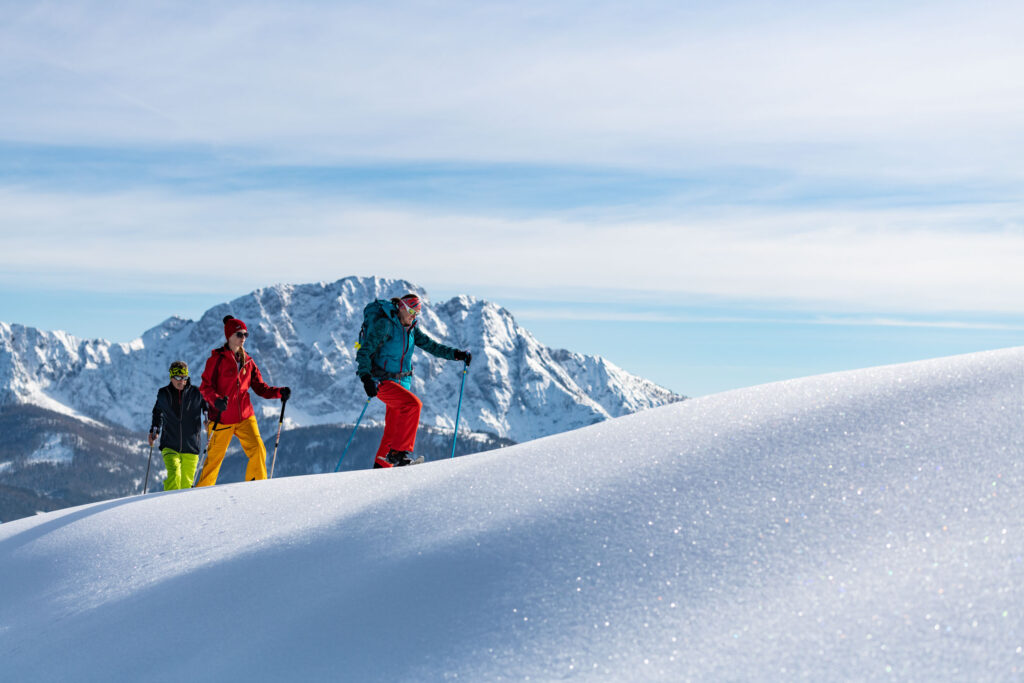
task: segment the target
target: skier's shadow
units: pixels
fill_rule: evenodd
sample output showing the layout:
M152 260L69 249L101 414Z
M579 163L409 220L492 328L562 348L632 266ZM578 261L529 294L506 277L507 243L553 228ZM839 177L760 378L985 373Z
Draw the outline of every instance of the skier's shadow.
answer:
M52 532L98 513L136 501L138 497L128 497L87 506L81 509L61 515L56 518L17 533L9 538L0 541L0 555L11 552Z

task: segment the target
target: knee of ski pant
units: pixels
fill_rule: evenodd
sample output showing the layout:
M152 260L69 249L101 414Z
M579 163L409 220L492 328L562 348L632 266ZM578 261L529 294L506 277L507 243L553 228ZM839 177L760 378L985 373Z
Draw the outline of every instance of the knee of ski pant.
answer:
M408 419L418 424L419 418L422 412L423 403L419 398L414 395L410 394L411 400L406 405L404 411Z
M169 448L164 448L161 451L164 462L169 476L179 471L182 463L182 458L181 454Z
M227 449L234 434L236 425L232 424L224 425L218 423L214 429L214 423L209 423L208 428L207 457L215 459L222 458Z
M265 459L266 455L266 449L260 434L258 423L254 415L235 425L235 435L239 440L241 446L246 455L250 459L256 457Z
M182 476L190 478L194 477L195 471L198 464L199 458L198 454L183 453L185 454L181 454L181 468Z
M219 475L219 471L234 432L233 425L218 425L214 431L212 422L209 427L210 437L207 445L206 458L197 486L211 486L215 484Z
M166 477L163 484L164 490L174 490L180 488L181 470L181 455L168 447L161 450L166 469Z
M418 414L422 409L422 400L417 396L407 389L406 391L401 394L401 397L396 407L401 411L412 414Z

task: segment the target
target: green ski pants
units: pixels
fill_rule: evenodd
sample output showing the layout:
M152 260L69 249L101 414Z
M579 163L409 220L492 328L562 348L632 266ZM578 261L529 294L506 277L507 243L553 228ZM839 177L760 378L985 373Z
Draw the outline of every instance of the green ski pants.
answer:
M183 489L191 489L199 457L198 454L184 453L179 453L169 448L165 448L161 450L167 471L167 478L164 483L164 490Z

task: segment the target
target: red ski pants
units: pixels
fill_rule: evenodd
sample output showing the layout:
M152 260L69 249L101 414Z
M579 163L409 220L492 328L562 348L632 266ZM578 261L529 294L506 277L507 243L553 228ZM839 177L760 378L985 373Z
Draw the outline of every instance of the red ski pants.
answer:
M384 457L391 449L410 452L414 450L416 434L422 407L422 401L410 391L393 381L384 381L379 384L377 396L386 405L385 426L381 442L374 461L384 467L391 467Z

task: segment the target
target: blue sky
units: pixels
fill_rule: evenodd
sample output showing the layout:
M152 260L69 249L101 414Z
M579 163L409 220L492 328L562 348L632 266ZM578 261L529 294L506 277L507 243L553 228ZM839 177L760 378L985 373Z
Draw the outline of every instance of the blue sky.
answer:
M679 392L694 395L803 375L1019 344L1024 286L1024 229L1020 191L1024 170L1023 10L1013 2L790 3L588 2L224 2L189 9L172 2L0 2L0 319L124 342L173 314L190 316L261 286L372 274L415 281L440 299L462 292L502 303L545 343L601 355Z

